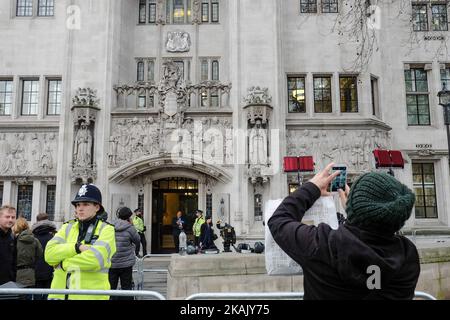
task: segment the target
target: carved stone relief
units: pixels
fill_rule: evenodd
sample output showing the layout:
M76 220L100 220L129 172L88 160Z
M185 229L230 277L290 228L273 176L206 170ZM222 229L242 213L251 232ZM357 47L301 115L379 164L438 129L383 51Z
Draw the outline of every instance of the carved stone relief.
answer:
M117 167L136 160L145 156L156 156L167 153L172 154L175 152L182 153L183 158L192 158L199 161L203 161L206 153L210 150L209 145L216 142L214 139L221 139L222 144L220 148L215 148L210 157L219 157L222 163L232 160L232 132L231 119L227 118L203 118L199 120L195 120L191 118L185 118L180 125L172 122L174 119L160 115L158 118L150 117L146 118L120 119L114 119L112 122L111 134L109 141L109 149L108 158L110 167Z
M99 100L97 96L96 90L95 90L88 87L86 88L78 88L76 92L76 93L72 99L72 102L73 106L84 106L97 107Z
M57 142L56 133L52 132L44 132L16 133L9 132L7 133L0 133L0 175L5 176L24 175L29 176L56 175L56 168Z
M377 148L385 149L389 149L391 144L390 132L373 129L369 130L287 130L287 156L313 156L317 168L324 168L329 162L341 163L346 164L350 171L367 171L372 169L373 156L372 151Z
M270 105L272 101L272 98L268 91L268 88L262 88L258 86L255 86L248 88L247 96L243 98L246 105L259 104L265 104Z
M165 24L165 1L163 0L157 0L157 5L156 12L157 16L156 20L156 24Z
M200 24L201 22L201 1L199 0L193 0L192 3L192 24Z
M189 33L182 31L171 31L167 33L166 48L167 52L189 52L191 43Z

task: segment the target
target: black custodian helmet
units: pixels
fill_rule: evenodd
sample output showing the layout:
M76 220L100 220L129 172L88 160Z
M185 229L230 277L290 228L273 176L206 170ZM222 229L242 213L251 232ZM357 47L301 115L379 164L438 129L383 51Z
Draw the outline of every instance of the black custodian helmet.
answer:
M100 191L95 185L91 184L85 184L80 187L80 188L74 199L71 203L75 206L77 202L90 202L95 203L100 205L100 209L98 213L105 211L102 205L102 196Z

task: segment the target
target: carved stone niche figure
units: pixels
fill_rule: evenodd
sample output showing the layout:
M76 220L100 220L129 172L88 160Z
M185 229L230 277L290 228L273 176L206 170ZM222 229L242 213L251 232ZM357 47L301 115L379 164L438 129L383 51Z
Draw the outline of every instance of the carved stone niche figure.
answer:
M249 137L249 164L254 165L267 165L267 136L266 129L262 127L261 120L258 119L255 124L255 126L251 129Z
M200 0L193 0L192 3L192 24L200 24L201 22L201 7Z
M40 159L39 166L44 173L48 173L54 167L53 162L54 162L52 154L56 152L55 145L55 140L56 138L55 133L50 133L47 135L44 134L44 149Z
M74 154L73 152L74 159L74 163L76 166L83 167L90 166L92 162L92 151L93 139L87 123L83 121L80 125L75 137L74 146Z
M109 154L108 152L109 164L111 166L116 166L117 164L118 143L118 136L114 135L111 135L109 141Z
M31 149L31 153L32 163L31 168L34 173L37 173L39 170L39 166L42 152L44 151L43 148L41 141L38 136L37 133L32 133L31 136L31 143L30 141Z
M165 24L165 1L163 0L157 0L157 18L156 23L159 24Z
M179 84L181 76L181 71L176 64L172 61L167 61L163 63L164 72L163 70L162 85L163 87L159 90L165 91L170 88L176 88Z

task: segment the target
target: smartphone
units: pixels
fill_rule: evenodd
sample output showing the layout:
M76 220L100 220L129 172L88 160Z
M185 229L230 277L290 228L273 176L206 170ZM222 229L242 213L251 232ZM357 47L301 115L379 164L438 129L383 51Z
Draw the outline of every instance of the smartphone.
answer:
M340 174L338 175L332 180L330 188L331 192L335 192L339 189L341 189L345 191L346 182L347 178L347 167L344 165L337 165L332 167L332 173L337 172L335 171L340 171Z

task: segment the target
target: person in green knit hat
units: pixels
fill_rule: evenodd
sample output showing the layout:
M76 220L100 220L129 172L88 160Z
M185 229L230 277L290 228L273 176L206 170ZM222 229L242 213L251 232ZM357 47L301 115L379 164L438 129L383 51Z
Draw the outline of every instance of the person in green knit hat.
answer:
M353 185L351 191L347 185L345 190L339 190L339 194L347 214L347 220L334 231L328 224L321 223L317 226L303 224L301 221L305 213L319 197L329 195L328 186L340 172L330 173L333 162L281 202L268 222L268 226L276 242L291 258L302 266L304 278L304 299L412 299L420 272L419 256L415 245L405 237L396 234L402 227L410 216L415 202L415 195L410 189L388 174L375 172L363 174Z
M392 176L385 173L371 172L362 175L354 184L349 193L346 193L342 190L338 191L345 207L346 202L347 222L358 227L365 230L381 233L392 234L400 230L406 221L410 216L415 200L415 195L408 187L398 181Z

